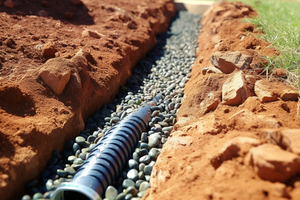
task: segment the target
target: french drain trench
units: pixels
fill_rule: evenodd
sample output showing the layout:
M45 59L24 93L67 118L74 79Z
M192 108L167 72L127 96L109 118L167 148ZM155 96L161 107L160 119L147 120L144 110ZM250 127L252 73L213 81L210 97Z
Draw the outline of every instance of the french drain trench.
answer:
M119 92L113 102L105 105L86 120L85 125L85 129L73 140L66 143L64 148L61 152L55 151L46 168L41 172L39 180L34 180L30 182L25 186L29 194L23 196L21 200L38 200L51 198L56 200L65 198L53 195L58 187L63 183L71 182L77 171L92 157L91 153L106 135L113 131L111 128L117 124L122 124L122 120L142 106L153 99L156 96L158 96L157 103L150 106L151 116L145 129L141 134L135 148L129 154L128 158L123 165L123 169L117 172L118 174L115 179L107 183L108 186L105 191L100 192L101 198L109 200L118 199L129 199L136 200L141 199L147 189L151 186L149 182L152 169L176 122L176 114L181 105L183 99L185 83L189 80L191 67L196 59L196 53L197 47L196 40L199 34L201 16L191 14L185 11L179 11L173 20L168 32L157 35L157 44L154 49L149 52L144 59L140 60L136 66L132 71L132 75L127 81L125 86L121 86ZM92 199L79 192L71 199Z

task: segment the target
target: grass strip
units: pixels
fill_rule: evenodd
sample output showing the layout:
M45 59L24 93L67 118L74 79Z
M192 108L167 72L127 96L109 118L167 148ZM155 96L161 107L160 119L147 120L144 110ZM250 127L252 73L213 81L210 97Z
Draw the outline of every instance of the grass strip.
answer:
M288 76L288 81L293 85L300 88L299 75L300 77L300 1L267 0L238 0L244 3L252 6L258 13L258 17L252 18L247 19L247 21L257 26L259 30L265 34L259 37L273 44L271 45L281 52L281 55L268 58L274 67L287 69L289 73Z

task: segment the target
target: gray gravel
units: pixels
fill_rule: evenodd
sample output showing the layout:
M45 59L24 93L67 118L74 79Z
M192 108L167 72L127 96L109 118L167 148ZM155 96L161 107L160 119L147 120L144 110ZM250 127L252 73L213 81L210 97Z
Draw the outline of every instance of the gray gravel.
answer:
M112 127L130 113L136 111L143 102L149 101L158 94L162 97L159 101L158 106L151 106L152 116L149 124L150 130L141 134L141 138L132 157L128 162L127 166L113 185L108 187L105 193L105 200L120 199L129 199L136 200L142 197L146 189L152 187L149 183L154 165L176 122L176 114L181 105L184 94L184 89L185 83L189 80L191 67L195 60L196 50L197 46L196 41L200 27L200 17L181 10L173 22L168 32L157 36L157 46L147 54L146 58L140 60L136 66L132 71L132 75L127 81L126 86L121 86L118 94L112 103L104 105L103 108L94 113L85 123L85 129L74 140L67 142L63 151L59 153L55 151L45 170L42 172L39 180L34 180L27 184L26 188L30 195L24 195L22 199L26 200L35 199L49 199L52 192L63 182L71 181L75 173L80 167L96 144L107 132Z

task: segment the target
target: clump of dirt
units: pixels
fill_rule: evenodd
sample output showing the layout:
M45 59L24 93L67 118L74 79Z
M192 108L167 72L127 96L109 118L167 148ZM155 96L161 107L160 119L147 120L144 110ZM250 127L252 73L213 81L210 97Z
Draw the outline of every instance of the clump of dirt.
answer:
M38 0L24 1L14 0L12 1L0 1L0 144L0 193L1 199L13 199L21 195L26 182L37 177L40 171L44 168L54 149L61 150L63 145L67 140L72 139L84 128L84 120L102 105L111 101L119 89L120 85L124 85L133 67L156 43L156 33L166 31L171 18L175 13L173 2L168 0L148 1L128 0L64 0L42 1Z
M263 65L269 63L262 57L277 55L281 53L270 47L270 43L254 37L259 33L254 25L242 22L243 18L256 16L256 12L250 7L241 3L217 2L204 15L202 22L203 26L198 41L197 59L192 68L191 77L186 85L184 100L177 117L177 122L171 135L164 147L153 170L151 180L151 187L142 199L278 199L298 199L300 194L300 150L299 146L300 138L300 119L297 113L297 104L299 91L283 81L278 72L271 76L266 74Z

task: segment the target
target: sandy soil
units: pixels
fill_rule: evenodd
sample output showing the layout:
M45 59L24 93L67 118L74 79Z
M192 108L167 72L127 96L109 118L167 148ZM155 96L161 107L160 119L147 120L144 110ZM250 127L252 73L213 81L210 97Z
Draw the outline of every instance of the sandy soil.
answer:
M300 135L300 119L297 115L297 105L298 97L292 100L277 97L270 101L260 100L257 82L262 84L268 90L272 90L272 95L292 88L282 80L280 73L269 74L267 80L266 73L262 72L261 62L265 63L262 57L266 55L270 56L279 53L275 49L268 47L270 44L253 36L260 34L252 24L241 23L241 19L257 15L250 7L237 3L216 3L205 14L202 20L203 25L201 34L198 39L198 48L197 59L192 69L191 78L185 88L185 97L177 117L178 121L157 162L151 176L151 187L143 198L149 200L166 199L208 199L212 200L247 199L299 199L300 192L299 155L298 147ZM236 69L229 73L203 73L207 67L213 68L211 57L217 51L225 53L238 51L245 55L253 57L252 63L248 69ZM241 74L246 79L243 88L250 91L242 101L229 105L224 101L226 85L237 74ZM207 110L202 109L206 106Z
M84 128L84 120L96 110L113 99L119 88L130 75L131 69L156 43L155 35L159 32L166 31L171 18L174 14L174 3L169 0L148 0L144 1L134 0L129 1L123 0L116 1L112 0L60 0L42 1L38 0L24 1L13 0L13 7L7 9L5 1L0 0L0 161L0 193L1 199L13 199L21 195L26 182L37 177L40 171L44 168L54 149L61 150L63 145L67 140L72 139ZM44 68L57 79L68 76L65 86L58 85L59 91L54 93L50 84L46 84L40 75ZM73 57L81 48L83 53L81 57Z

